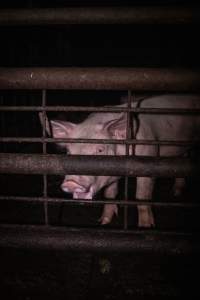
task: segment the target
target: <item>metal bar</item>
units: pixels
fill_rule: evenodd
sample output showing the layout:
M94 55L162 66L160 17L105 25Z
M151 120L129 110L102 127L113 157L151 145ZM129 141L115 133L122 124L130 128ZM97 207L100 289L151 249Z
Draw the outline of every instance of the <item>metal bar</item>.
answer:
M161 91L176 92L180 91L184 92L200 90L200 69L178 69L156 68L0 68L0 89L71 89L118 90Z
M131 139L132 135L131 117L130 112L131 111L127 111L126 116L127 114L126 125L126 139ZM123 228L126 229L128 228L128 208L126 205L124 208L124 221ZM124 193L125 201L128 201L128 178L126 175L125 180L125 189ZM129 89L128 93L127 102L127 108L131 108L132 97L132 93ZM127 143L126 146L126 156L129 156L130 152L129 154L130 147Z
M123 176L141 176L174 177L199 176L200 170L198 161L192 161L187 158L182 158L172 157L168 158L164 157L160 158L145 157L107 156L89 156L85 155L81 156L71 155L61 155L49 154L45 155L37 154L2 154L0 156L0 173L23 174L60 174L64 175L69 174L76 174L97 175L102 176L106 175Z
M144 205L159 207L172 207L185 208L189 209L190 208L199 209L200 207L200 203L196 202L189 202L190 201L188 198L188 202L156 202L157 201L150 202L144 199L145 200L139 200L135 201L131 200L124 201L123 199L116 199L118 200L113 199L97 200L77 199L55 198L49 197L46 199L43 197L39 197L11 196L0 196L0 200L3 201L18 201L37 202L41 202L48 201L48 203L64 203L67 205L86 205L91 206L109 204L116 204L123 207L124 206L135 206L143 204Z
M200 248L200 241L197 234L189 233L175 233L167 232L145 231L132 231L128 232L123 230L120 231L108 230L77 229L73 228L72 229L60 227L30 226L31 225L0 225L0 247L8 249L9 248L33 250L34 249L45 249L82 252L86 251L90 253L95 252L100 253L105 252L120 253L124 252L139 253L156 253L172 255L191 254L199 254Z
M46 154L46 143L45 139L46 137L46 109L45 111L46 103L46 90L42 90L42 117L41 119L43 124L42 125L42 131L43 147L43 154Z
M1 112L0 117L0 124L1 132L4 132L5 134L6 130L6 125L5 118L5 114L2 114ZM5 100L3 96L1 94L0 96L0 105L4 105L5 104L4 100ZM6 151L6 145L1 145L2 152Z
M59 143L63 142L70 143L82 143L97 144L95 143L102 144L124 144L133 145L131 144L137 145L141 145L145 144L152 145L162 145L181 146L193 146L200 143L200 141L199 140L179 141L168 141L170 140L162 141L142 140L138 140L134 139L126 140L105 139L78 139L62 138L64 139L58 138L41 138L35 137L37 138L21 137L0 137L0 142L9 143L41 143L45 141L45 142L52 143Z
M45 225L47 225L49 224L48 211L47 191L47 176L45 173L43 176L43 187L44 205L44 219ZM42 143L43 149L43 154L46 154L47 152L46 145L46 141L44 140L46 137L46 111L44 110L42 112L42 119L43 127L42 125L43 131L42 130L43 145ZM43 110L44 108L45 110L46 102L46 90L42 90L42 104Z
M115 113L128 112L147 114L200 114L200 109L198 108L194 109L188 108L187 109L183 108L142 108L114 107L97 107L75 106L48 106L44 107L40 106L0 106L0 111L17 111L21 112L26 111L34 111L38 112L47 111L56 111L61 112L59 111L74 112L111 112ZM200 96L199 99L200 101Z
M0 25L4 25L8 26L13 25L38 25L61 24L178 24L199 23L200 15L198 5L193 5L171 6L154 6L116 7L69 7L63 8L23 9L5 9L0 11Z

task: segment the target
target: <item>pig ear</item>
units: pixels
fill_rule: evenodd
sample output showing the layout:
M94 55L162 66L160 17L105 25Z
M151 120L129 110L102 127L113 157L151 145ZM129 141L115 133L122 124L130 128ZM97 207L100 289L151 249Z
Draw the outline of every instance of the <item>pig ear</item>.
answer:
M66 138L70 136L70 134L76 125L70 122L54 120L51 120L50 123L51 123L52 133L53 137L58 138Z
M113 138L118 139L125 139L126 137L126 116L124 113L120 118L112 120L106 123L104 127L104 131L105 129Z

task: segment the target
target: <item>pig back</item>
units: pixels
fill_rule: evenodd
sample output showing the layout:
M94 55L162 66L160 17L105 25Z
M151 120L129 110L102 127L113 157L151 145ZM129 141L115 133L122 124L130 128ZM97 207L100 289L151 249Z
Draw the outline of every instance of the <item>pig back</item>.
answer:
M139 125L138 130L136 138L139 139L162 140L174 140L172 141L180 140L184 141L190 139L200 139L200 116L196 114L195 115L189 114L138 114ZM193 95L167 94L147 98L141 101L140 102L138 107L145 108L151 108L190 109L200 108L200 95Z

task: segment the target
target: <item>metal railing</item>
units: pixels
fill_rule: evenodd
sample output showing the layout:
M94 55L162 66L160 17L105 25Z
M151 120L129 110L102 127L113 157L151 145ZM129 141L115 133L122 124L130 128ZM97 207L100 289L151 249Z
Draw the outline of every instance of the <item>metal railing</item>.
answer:
M5 9L0 11L0 25L4 25L8 26L13 25L24 25L26 26L33 25L66 24L182 24L199 23L200 18L199 5L182 5L180 6L176 5L168 6L146 6L124 7L73 7L59 8L27 9Z
M200 69L188 69L150 68L76 68L71 67L67 68L0 68L0 89L80 89L86 90L90 89L97 90L123 90L146 91L161 91L176 92L180 91L185 92L195 92L200 90L199 79Z
M173 141L151 141L145 140L137 141L130 133L130 127L131 113L199 113L199 110L186 110L156 109L133 108L128 105L120 110L127 113L127 135L125 141L113 140L77 139L54 139L46 136L45 125L46 111L78 111L119 112L118 108L74 107L60 106L51 107L46 105L46 89L61 89L128 90L140 91L194 92L198 92L200 88L199 80L200 70L196 69L111 68L0 68L0 89L37 89L42 90L42 106L1 106L0 111L43 111L43 133L41 138L9 137L1 137L0 142L28 142L38 142L43 143L43 154L14 154L4 153L0 154L0 173L19 174L43 174L43 197L33 197L1 196L0 199L12 200L39 201L44 203L44 224L49 225L48 214L48 203L53 202L77 203L77 201L48 197L47 188L47 174L87 174L125 176L199 176L199 166L196 161L189 160L185 158L162 158L132 157L128 156L128 146L133 144L170 145L189 145L193 142ZM64 228L56 228L41 226L13 226L1 225L0 230L0 246L44 248L54 247L60 249L96 250L127 251L158 251L175 254L199 251L199 243L196 236L185 233L161 233L141 231L129 234L128 232L96 231L76 230L68 231ZM19 10L1 10L0 15L0 25L35 25L58 24L154 24L180 24L199 23L200 18L198 6L180 8L172 6L174 8L158 7L145 7L116 9L104 8L84 8L84 14L82 8L51 9ZM46 153L46 144L55 142L126 144L126 156L121 157L99 157L51 155ZM125 207L124 219L124 229L127 229L127 206L141 204L141 201L129 201L127 193L127 180L124 200L96 201L96 204L115 203ZM177 203L154 203L150 205L187 207L199 204ZM90 204L89 200L80 201L79 203ZM149 205L148 201L142 203Z

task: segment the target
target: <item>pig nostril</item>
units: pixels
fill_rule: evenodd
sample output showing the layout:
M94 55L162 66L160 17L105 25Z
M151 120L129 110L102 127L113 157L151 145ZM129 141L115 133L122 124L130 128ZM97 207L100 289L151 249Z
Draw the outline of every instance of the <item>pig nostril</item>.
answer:
M70 190L66 187L62 185L61 184L61 188L63 191L68 193L69 191Z

